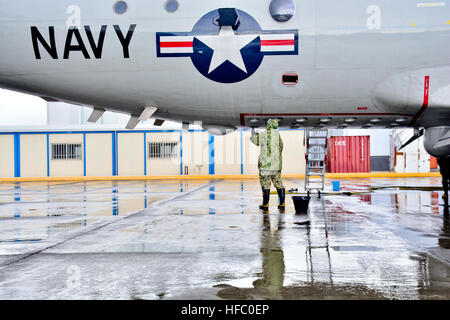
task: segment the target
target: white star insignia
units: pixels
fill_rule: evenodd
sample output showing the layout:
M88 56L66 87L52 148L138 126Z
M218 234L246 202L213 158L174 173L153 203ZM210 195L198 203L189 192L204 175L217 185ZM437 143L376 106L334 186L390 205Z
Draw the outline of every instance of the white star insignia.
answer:
M197 39L209 47L214 51L210 64L208 73L211 73L225 62L228 61L246 73L247 71L240 50L246 46L259 36L255 35L236 35L231 26L225 26L220 29L219 35L209 36L196 36Z

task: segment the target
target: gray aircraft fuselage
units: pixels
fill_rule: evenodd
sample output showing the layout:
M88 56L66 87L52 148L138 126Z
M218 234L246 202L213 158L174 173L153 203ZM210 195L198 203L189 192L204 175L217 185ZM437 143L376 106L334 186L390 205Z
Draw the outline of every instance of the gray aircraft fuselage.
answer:
M130 114L138 116L147 107L157 107L154 117L186 122L201 121L206 124L228 127L259 126L269 117L280 117L282 126L306 126L391 127L395 126L430 127L450 125L450 6L444 2L444 6L421 6L414 0L296 0L296 14L289 21L280 23L273 19L269 11L270 0L221 0L195 1L179 0L179 9L171 14L164 9L165 0L128 0L128 10L122 15L113 11L114 0L41 0L0 0L0 87L62 101ZM240 25L230 33L231 27L221 27L206 14L221 8L235 8L239 10ZM238 37L243 44L254 39L243 51L236 51L235 42L227 49L216 37L223 32L223 36ZM68 27L68 7L76 5L80 10L80 25ZM289 54L276 54L271 36L290 33L281 43ZM298 84L287 85L281 81L284 74L298 74ZM221 46L222 54L232 56L221 66L212 65L221 62L218 47L210 51L214 45ZM164 50L185 52L179 55L159 54ZM240 57L230 50L242 53L244 65L239 66ZM175 46L170 49L162 49L163 40L166 46ZM295 48L289 37L295 35ZM260 28L251 29L255 20ZM261 57L264 44L268 51ZM237 82L237 74L246 78Z

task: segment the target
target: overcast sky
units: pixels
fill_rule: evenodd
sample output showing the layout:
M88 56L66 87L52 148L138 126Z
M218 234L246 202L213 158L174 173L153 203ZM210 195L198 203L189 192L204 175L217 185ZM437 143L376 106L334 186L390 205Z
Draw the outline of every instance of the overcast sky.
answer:
M40 98L24 94L6 90L0 89L0 126L33 125L46 125L46 101Z
M0 127L29 126L47 126L47 102L39 97L2 89L0 89ZM107 117L106 125L112 125L120 128L124 128L129 119L128 115L110 112L106 112L104 117ZM61 114L57 116L61 125L66 125L70 119L66 119L71 107L77 109L82 107L76 106L58 104L65 118ZM173 122L167 121L162 126L157 128L181 128L181 124ZM151 127L154 120L149 120L139 124L137 128ZM87 116L92 109L86 107ZM102 121L98 121L97 126L102 126ZM78 121L74 117L73 121Z

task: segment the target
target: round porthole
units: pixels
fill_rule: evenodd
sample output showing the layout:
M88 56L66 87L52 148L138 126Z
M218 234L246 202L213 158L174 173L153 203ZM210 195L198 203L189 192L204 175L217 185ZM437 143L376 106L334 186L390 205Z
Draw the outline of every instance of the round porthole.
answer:
M296 9L295 1L293 0L272 0L269 8L272 18L278 22L284 22L288 21L294 16Z
M164 4L166 11L167 11L171 13L175 12L178 9L179 5L178 1L176 0L168 0L167 2L166 0L165 6Z
M117 14L121 15L125 13L127 11L128 7L127 3L124 1L117 1L114 5L114 12Z

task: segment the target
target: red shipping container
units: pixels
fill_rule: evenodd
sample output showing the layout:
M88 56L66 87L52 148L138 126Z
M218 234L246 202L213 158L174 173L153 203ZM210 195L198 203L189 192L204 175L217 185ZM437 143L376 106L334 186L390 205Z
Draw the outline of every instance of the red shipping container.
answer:
M347 173L370 172L370 136L337 136L329 138L328 143L327 171L331 173Z
M430 156L430 169L438 169L438 165L437 158Z

